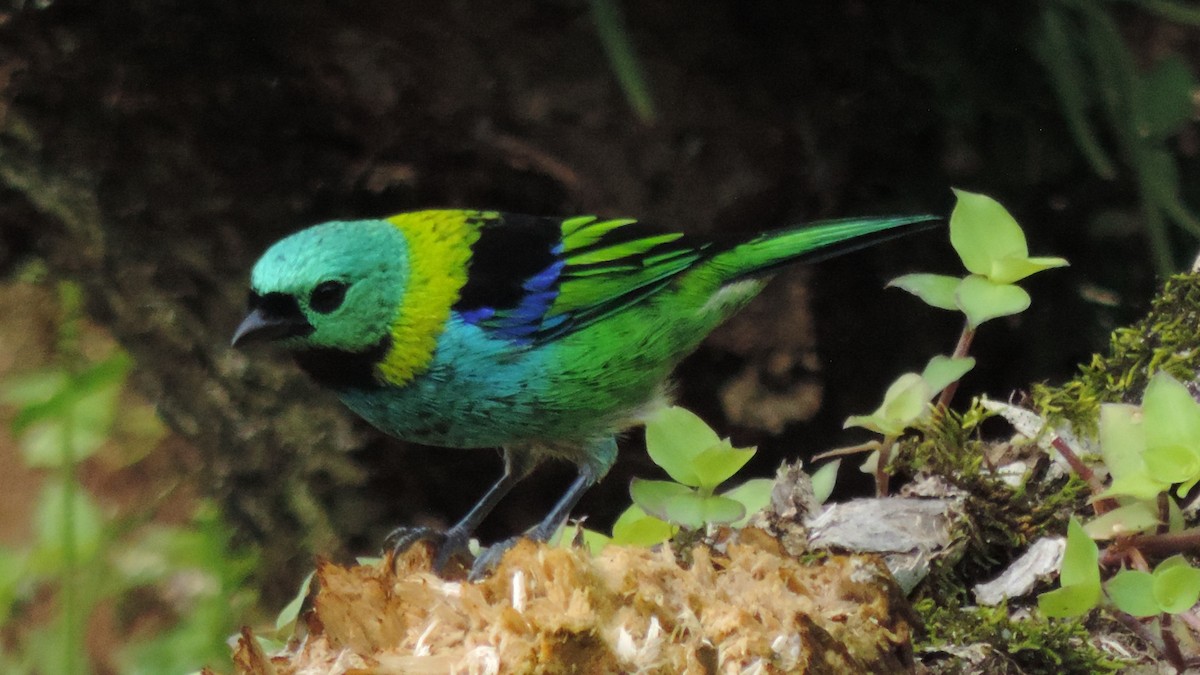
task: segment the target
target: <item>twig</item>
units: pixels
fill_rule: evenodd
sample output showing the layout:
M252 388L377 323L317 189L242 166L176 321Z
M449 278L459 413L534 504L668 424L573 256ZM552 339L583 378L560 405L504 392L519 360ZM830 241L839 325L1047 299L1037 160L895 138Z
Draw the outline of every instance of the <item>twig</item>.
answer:
M1136 535L1126 538L1121 542L1124 546L1136 548L1146 554L1157 557L1165 557L1179 553L1195 553L1200 550L1200 528L1190 528L1190 529L1175 533Z
M1061 437L1056 436L1051 442L1052 446L1061 454L1075 473L1086 482L1093 493L1097 495L1103 493L1105 486L1096 474L1087 466ZM1099 499L1093 503L1093 509L1098 516L1116 507L1117 505L1113 499Z
M1178 640L1171 629L1173 623L1171 614L1163 613L1160 618L1160 632L1163 641L1164 653L1167 658L1176 669L1181 673L1187 670L1187 664L1179 646Z
M1116 620L1140 638L1143 642L1161 651L1163 646L1150 630L1136 618L1125 612L1113 609L1112 614Z

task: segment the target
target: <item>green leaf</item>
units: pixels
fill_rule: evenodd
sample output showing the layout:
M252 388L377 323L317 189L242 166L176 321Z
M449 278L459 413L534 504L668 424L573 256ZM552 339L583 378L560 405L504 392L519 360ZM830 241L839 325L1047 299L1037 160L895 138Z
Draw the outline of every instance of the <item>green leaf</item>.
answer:
M765 508L770 504L774 483L772 479L761 478L748 480L737 487L725 492L721 496L736 501L743 506L745 513L743 517L731 523L732 528L743 528L752 516Z
M1145 465L1142 456L1145 446L1145 435L1143 429L1143 417L1140 407L1128 404L1101 404L1098 433L1103 461L1113 479L1145 473Z
M672 522L669 513L669 505L674 500L682 498L687 495L696 495L696 490L681 484L667 481L650 480L633 478L630 485L630 495L635 505L641 508L644 512L661 520ZM698 527L702 524L678 523L693 528Z
M1115 478L1106 490L1095 497L1101 499L1122 496L1126 496L1141 500L1148 500L1155 499L1157 495L1167 489L1171 485L1158 480L1143 469L1139 472L1134 474L1128 474Z
M675 533L677 528L661 519L651 516L635 504L629 507L615 522L612 529L612 542L622 545L649 547L670 539Z
M1156 615L1162 611L1153 593L1154 577L1148 572L1126 569L1119 572L1105 585L1108 595L1118 609L1136 617L1144 617Z
M939 308L949 310L958 310L954 293L962 279L956 277L933 274L907 274L892 280L887 286L899 288L917 296L927 304Z
M981 194L955 189L957 201L950 218L950 232L951 242L967 269L974 274L989 277L993 274L993 262L1006 258L1028 258L1028 250L1024 233L1016 221L1005 208L993 199ZM1004 280L999 283L1008 283L1014 280Z
M1062 586L1072 586L1082 584L1100 584L1100 575L1098 565L1098 549L1095 543L1086 533L1078 521L1073 517L1069 520L1067 540L1060 572L1060 581Z
M1166 567L1158 566L1153 575L1153 597L1164 612L1175 614L1189 610L1200 598L1200 570L1185 564L1177 564Z
M291 601L281 610L275 621L275 629L279 631L294 623L299 616L301 610L304 602L308 596L315 571L308 574L303 581L298 591Z
M1200 450L1200 407L1185 386L1169 374L1160 371L1151 378L1144 395L1143 404L1145 443L1148 450L1162 446L1179 446L1193 451Z
M1187 559L1181 554L1176 554L1163 560L1156 566L1155 571L1157 573L1165 572L1167 570L1176 567L1189 567L1190 565Z
M34 514L34 526L37 543L37 562L55 568L66 562L65 557L64 541L69 531L73 541L75 565L92 559L98 553L103 534L104 520L98 507L79 485L72 486L69 509L66 489L61 480L49 480L42 488Z
M1006 283L998 284L982 276L972 274L965 278L960 285L956 294L959 308L963 311L972 330L988 320L1022 312L1030 306L1031 300L1027 292L1017 286Z
M24 428L20 440L24 461L31 467L48 468L61 466L64 460L69 457L74 463L92 456L108 438L116 415L119 390L114 387L106 387L76 397L71 405L54 418L41 419Z
M932 392L931 397L937 395L950 384L958 380L974 367L976 360L972 357L959 357L955 358L939 355L933 357L928 363L921 376L926 382Z
M1084 527L1085 532L1093 539L1101 540L1113 538L1118 535L1142 532L1156 527L1160 524L1156 506L1150 501L1137 501L1112 510L1089 521Z
M1191 480L1200 474L1200 456L1192 449L1178 445L1160 445L1147 448L1143 455L1148 475L1152 476L1159 480L1173 483Z
M663 520L692 529L698 529L709 523L731 523L745 516L745 508L735 500L719 496L703 496L691 488L675 483L634 479L631 484L630 492L634 502L649 514Z
M109 436L116 416L118 397L130 364L129 356L119 352L95 364L82 373L58 382L57 377L50 374L44 383L33 388L43 387L46 394L47 382L54 381L62 386L48 399L27 404L18 413L13 423L13 433L19 436L25 460L29 465L37 467L60 467L65 459L76 462L93 454Z
M15 405L22 406L47 402L53 398L66 387L68 378L65 372L56 368L51 368L7 377L6 381L0 384L0 401Z
M655 105L642 68L636 56L617 0L591 0L592 15L598 33L613 70L629 104L643 123L651 123L656 119Z
M1138 135L1151 141L1162 141L1179 131L1181 127L1191 120L1194 110L1193 93L1197 86L1196 79L1185 61L1177 55L1172 55L1158 62L1153 68L1138 79L1138 93L1129 99L1134 108Z
M817 502L822 504L828 500L834 489L840 465L841 459L836 459L823 465L813 473L811 479L814 492L814 496Z
M1101 587L1098 582L1094 584L1083 584L1071 586L1066 586L1043 593L1038 598L1038 605L1041 612L1046 616L1052 618L1067 618L1080 616L1097 606L1101 593Z
M883 403L874 413L864 416L851 416L844 422L844 428L859 426L887 436L896 436L902 434L905 429L928 411L928 402L934 395L927 382L917 373L905 373L892 383L885 394Z
M992 272L986 276L995 283L1002 284L1010 284L1047 269L1069 266L1067 259L1059 257L1008 257L993 261Z
M955 189L958 201L951 215L950 224L951 243L969 271L999 285L1011 284L1032 274L1050 268L1068 265L1067 261L1061 258L1045 257L1029 258L1025 235L1016 221L1002 205L987 196ZM961 297L961 286L958 291Z
M704 496L694 493L673 499L668 505L668 521L687 526L688 523L698 523L694 528L698 528L710 524L731 524L740 520L746 516L746 508L738 501L719 495Z
M695 414L677 405L662 409L648 420L646 426L646 443L648 453L653 461L667 472L676 482L697 487L702 483L694 464L694 458L707 449L719 444L721 440L714 431Z
M757 448L735 448L727 441L723 441L706 449L694 457L692 463L695 476L699 482L695 485L710 495L713 489L737 473L755 454Z
M1065 550L1060 570L1060 588L1041 594L1038 599L1039 607L1047 617L1069 617L1082 615L1098 604L1101 593L1097 546L1088 536L1075 518L1071 518L1068 525L1068 532Z

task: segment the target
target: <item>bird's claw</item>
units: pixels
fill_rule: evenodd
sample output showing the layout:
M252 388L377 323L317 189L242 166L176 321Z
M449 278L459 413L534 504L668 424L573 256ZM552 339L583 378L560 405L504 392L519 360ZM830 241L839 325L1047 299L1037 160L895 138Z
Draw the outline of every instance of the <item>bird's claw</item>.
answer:
M469 556L469 546L470 534L454 530L443 531L427 527L398 527L386 536L384 546L385 552L389 550L397 557L419 542L424 541L430 542L437 548L432 563L433 571L440 575L453 558Z
M468 576L468 581L477 582L491 575L499 564L503 557L522 537L514 537L492 544L476 558Z

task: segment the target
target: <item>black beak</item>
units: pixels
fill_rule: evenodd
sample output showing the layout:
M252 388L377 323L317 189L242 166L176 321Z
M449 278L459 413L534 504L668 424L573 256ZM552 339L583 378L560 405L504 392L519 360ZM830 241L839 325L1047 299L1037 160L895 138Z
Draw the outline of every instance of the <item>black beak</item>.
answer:
M250 342L274 340L305 335L312 331L312 327L301 315L291 316L278 316L266 312L260 307L252 310L243 320L236 330L231 341L232 346L237 347Z

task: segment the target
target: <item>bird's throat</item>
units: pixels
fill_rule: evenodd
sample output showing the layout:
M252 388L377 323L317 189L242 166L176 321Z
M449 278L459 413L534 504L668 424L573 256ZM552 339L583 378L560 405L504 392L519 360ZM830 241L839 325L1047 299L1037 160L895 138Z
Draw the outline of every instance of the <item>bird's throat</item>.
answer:
M359 389L363 390L376 389L382 386L376 374L377 365L386 357L391 345L390 336L385 336L379 343L365 350L356 352L327 348L317 348L294 352L294 357L299 367L322 386L337 390Z

